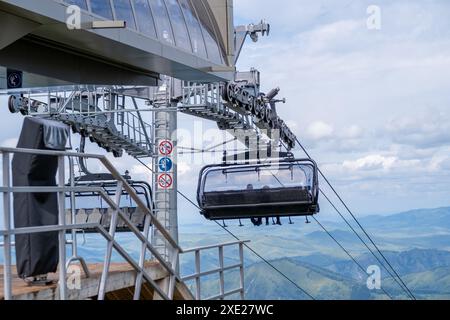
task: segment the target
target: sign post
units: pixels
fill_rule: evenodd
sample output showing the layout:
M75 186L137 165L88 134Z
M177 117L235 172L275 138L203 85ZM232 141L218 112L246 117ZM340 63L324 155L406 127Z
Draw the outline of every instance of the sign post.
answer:
M168 85L159 89L157 98L159 106L163 106L161 111L154 112L154 137L153 135L156 156L153 159L153 164L156 172L153 176L155 211L156 218L167 230L176 242L178 242L177 190L176 142L177 116L177 112L166 112L164 107L168 108L172 107L176 109L178 102L169 98L174 95L172 90L174 80L166 78L164 81ZM178 258L178 254L176 250L174 251L172 246L168 246L163 235L157 230L153 229L152 242L160 254L169 261L173 261ZM169 281L169 277L163 281Z

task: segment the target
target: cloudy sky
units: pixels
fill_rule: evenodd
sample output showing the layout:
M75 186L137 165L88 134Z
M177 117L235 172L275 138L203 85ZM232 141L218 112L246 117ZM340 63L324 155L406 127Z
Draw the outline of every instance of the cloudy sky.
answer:
M265 0L236 0L235 5L236 24L245 24L265 19L271 24L271 34L257 43L248 42L240 57L239 70L246 70L253 66L261 71L264 91L278 86L282 89L280 96L287 97L287 104L279 106L278 110L323 169L350 205L359 215L392 213L417 208L450 206L450 55L450 3L444 0L412 1L288 0L279 1ZM367 23L371 16L366 10L372 5L377 5L381 11L381 30L368 29ZM322 200L322 214L328 217L332 212Z
M450 96L448 92L450 85L450 3L444 0L412 1L361 1L237 0L235 9L238 22L254 21L260 17L268 20L272 26L272 35L256 44L249 43L243 53L240 63L241 70L255 65L262 73L263 85L266 90L279 85L288 103L278 108L285 119L291 119L291 127L358 214L386 213L415 208L445 206L450 204ZM381 11L381 30L367 28L367 7L377 5Z
M370 214L384 214L417 208L450 206L450 2L446 0L353 1L349 0L235 0L235 19L238 24L258 22L262 17L272 24L271 34L256 43L248 42L241 55L239 70L246 70L253 66L261 71L264 91L278 86L282 89L280 96L287 97L287 104L279 106L279 113L288 123L354 211L360 216ZM195 200L195 187L199 166L192 165L189 155L180 159L179 189ZM9 114L2 98L3 111L0 136L3 145L13 145L20 129L21 116ZM203 220L194 209L180 199L180 222L199 222ZM374 30L367 27L368 14L366 9L371 5L377 5L381 11L380 30ZM126 159L114 161L122 169L129 168L135 174L145 174L145 170ZM180 127L192 131L193 119L180 115ZM322 201L322 215L332 218L330 208ZM211 124L201 123L208 137L208 129L215 128Z

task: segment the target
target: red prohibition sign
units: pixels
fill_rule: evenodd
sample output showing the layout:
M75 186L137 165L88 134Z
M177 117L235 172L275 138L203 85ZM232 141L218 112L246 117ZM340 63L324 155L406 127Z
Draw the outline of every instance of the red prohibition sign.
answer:
M165 141L161 141L159 145L159 151L161 155L166 155L164 156L170 155L173 151L173 144L172 142L168 140L163 140Z
M161 174L158 179L158 183L161 188L166 189L171 187L173 183L173 178L168 174Z

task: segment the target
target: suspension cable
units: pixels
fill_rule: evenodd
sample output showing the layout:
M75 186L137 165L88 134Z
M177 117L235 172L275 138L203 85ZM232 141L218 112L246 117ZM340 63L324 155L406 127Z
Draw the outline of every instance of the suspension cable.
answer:
M364 241L348 222L346 219L337 208L334 204L319 187L320 192L326 199L330 204L338 213L341 217L353 231L363 243L366 247L377 259L379 263L383 265L391 277L402 287L398 281L383 264L379 259L378 257L374 255L373 251L371 249ZM319 225L341 248L358 266L365 274L367 272L362 267L346 249L339 243L335 237L331 235L331 233L327 231L323 225L313 216L312 215L313 218ZM272 176L276 179L281 186L284 187L284 185L276 176L276 175L271 172ZM383 290L388 297L392 300L393 300L391 296L383 289Z
M356 217L330 182L319 168L318 169L319 173L345 208L362 231L369 240L386 263L392 270L398 279L402 283L399 284L413 300L417 300L414 295L407 286L404 282L400 276L382 252ZM296 136L296 141L308 158L313 159ZM390 273L386 267L382 264L385 269ZM374 253L372 253L375 257Z
M313 218L316 222L323 230L323 231L327 233L330 238L344 251L350 258L359 268L365 275L366 273L366 271L362 266L338 240L328 231L322 223L320 223L318 219L314 216L312 216ZM381 289L392 301L393 299L393 298L382 286Z
M246 243L242 244L253 253L265 263L273 269L298 289L312 300L316 300L314 297L289 277L274 265ZM218 222L214 221L215 223L234 238L238 241L242 240L232 232ZM191 200L181 191L177 190L178 195L179 194L191 204L199 210L201 210L200 207ZM135 158L138 162L154 174L155 174L155 171L142 161L142 160Z
M331 200L323 191L324 190L320 189L321 194L334 209L346 224L358 238L361 242L369 251L372 255L378 262L388 273L391 277L410 298L412 298L405 289L399 281L385 265L381 260L369 246L366 242L343 215L342 213Z

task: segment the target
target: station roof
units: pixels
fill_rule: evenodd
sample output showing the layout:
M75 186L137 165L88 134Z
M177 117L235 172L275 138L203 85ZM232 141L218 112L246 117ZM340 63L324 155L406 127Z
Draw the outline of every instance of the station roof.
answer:
M159 78L159 74L169 75L182 80L208 82L231 79L233 68L229 54L230 50L228 42L223 40L223 27L219 25L223 20L232 23L228 10L224 10L225 17L218 16L210 4L210 0L41 0L37 1L19 0L0 0L0 29L8 35L0 39L0 65L71 82L89 84L120 84L151 85ZM81 30L70 30L66 23L69 15L67 10L70 5L77 5L81 10ZM116 29L91 29L92 21L117 20L126 22L126 28ZM214 4L223 1L226 7L227 0L214 0ZM224 29L231 32L232 28Z

